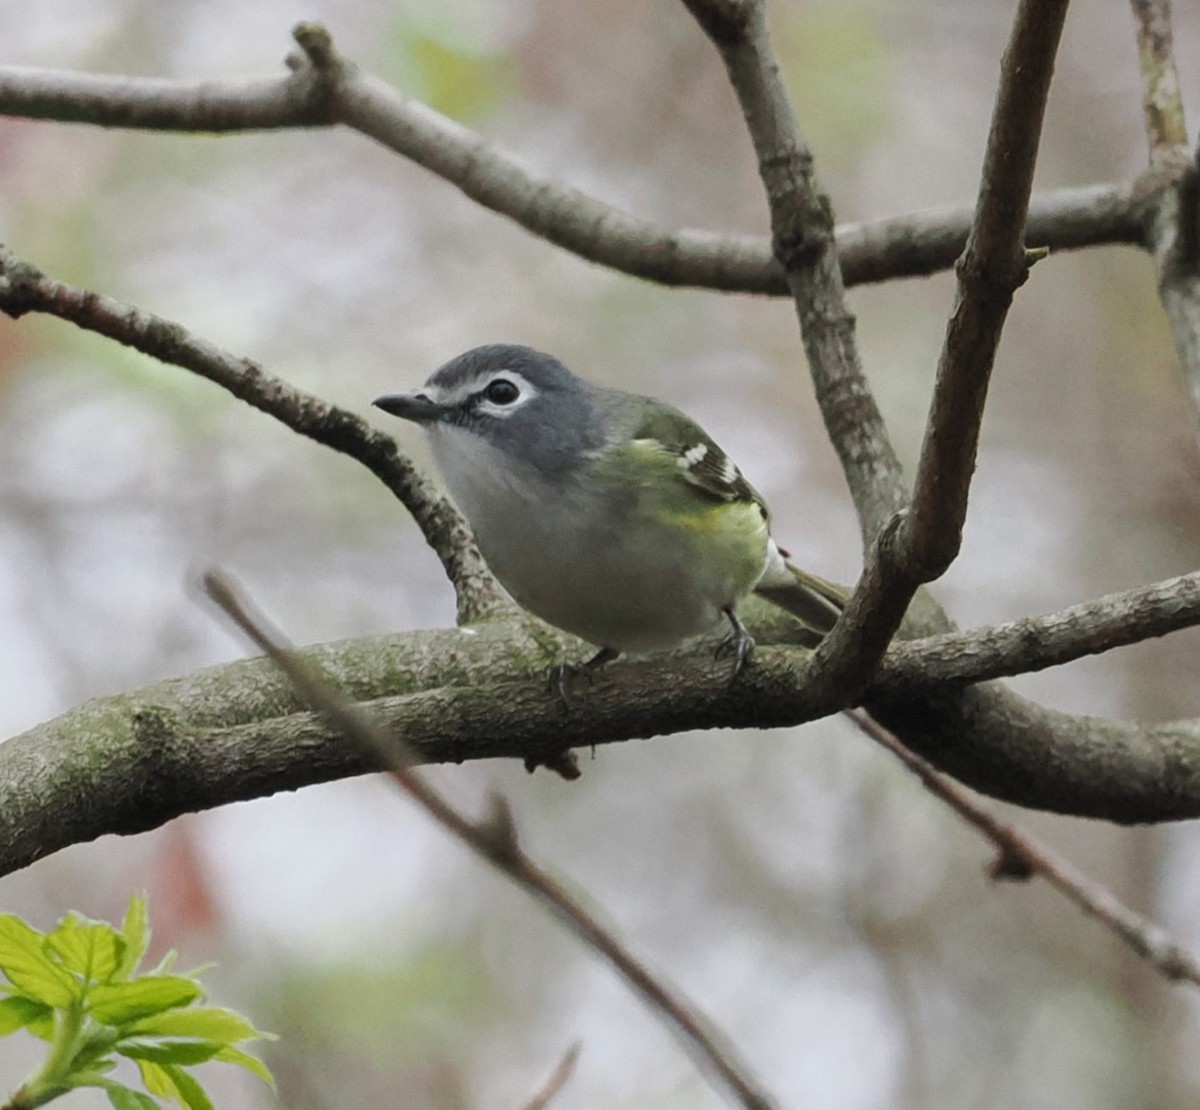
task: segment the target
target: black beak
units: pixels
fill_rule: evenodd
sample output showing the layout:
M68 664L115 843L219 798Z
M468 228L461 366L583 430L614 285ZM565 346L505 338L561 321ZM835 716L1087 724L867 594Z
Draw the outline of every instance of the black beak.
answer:
M373 405L392 415L421 424L430 424L442 419L447 411L446 407L438 404L421 392L391 394L382 396L373 401Z

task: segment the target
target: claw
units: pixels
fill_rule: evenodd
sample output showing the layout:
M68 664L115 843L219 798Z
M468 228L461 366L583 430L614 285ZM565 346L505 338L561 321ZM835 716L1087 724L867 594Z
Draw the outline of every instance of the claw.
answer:
M755 646L755 640L738 617L731 604L722 609L732 626L732 630L719 644L714 655L718 659L731 654L735 659L729 682L731 687L743 669Z
M550 667L547 672L548 688L551 693L556 692L565 709L570 707L569 687L572 681L580 676L591 682L595 670L614 659L620 654L617 650L605 647L583 663L565 663Z

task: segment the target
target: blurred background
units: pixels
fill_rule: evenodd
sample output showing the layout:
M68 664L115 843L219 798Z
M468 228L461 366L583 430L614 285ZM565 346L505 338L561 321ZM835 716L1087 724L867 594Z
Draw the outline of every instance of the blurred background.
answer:
M852 728L836 720L789 731L692 735L603 747L573 785L502 762L432 769L429 777L475 806L494 788L510 797L531 853L585 891L639 954L705 1008L784 1105L829 1108L1167 1108L1200 1100L1200 995L1169 986L1044 886L991 884L988 848ZM358 135L336 130L194 138L0 119L0 228L11 248L49 272L165 315L305 389L375 420L372 397L420 382L445 359L479 342L518 341L549 349L585 376L668 398L705 423L773 504L778 538L811 570L852 583L860 563L854 514L815 408L789 303L658 288L587 265L535 239ZM0 905L45 928L69 909L113 918L134 889L149 891L157 949L180 948L185 965L213 961L212 994L283 1038L267 1050L286 1107L513 1107L534 1093L572 1042L583 1049L556 1107L701 1108L721 1105L676 1043L591 954L377 779L359 779L185 818L151 834L72 848L0 882ZM195 594L196 571L219 563L300 643L453 623L453 595L409 518L365 469L299 438L204 382L49 319L0 320L0 735L12 735L77 703L248 653ZM279 73L295 21L325 20L346 56L515 152L532 166L666 225L763 232L767 221L747 139L717 58L678 4L609 0L262 0L252 5L212 0L0 0L0 63L159 76L217 78ZM1156 299L1151 261L1129 247L1050 257L1019 293L999 355L963 554L934 592L963 627L1043 611L1195 568L1200 551L1200 475L1195 422ZM985 0L781 0L773 6L776 40L820 174L843 222L972 201L1000 55L1014 4ZM1132 17L1120 0L1075 5L1061 52L1037 180L1040 188L1132 178L1146 162ZM1194 948L1200 948L1200 836L1193 825L1123 832L1098 822L1015 816ZM914 461L953 282L945 276L851 291L865 364L906 462ZM1200 713L1193 632L1019 680L1018 689L1065 710L1156 719ZM1200 111L1200 9L1175 5L1180 75L1193 115ZM222 1108L275 1105L255 1081L203 1068ZM36 1044L0 1043L0 1088L13 1089L37 1057ZM395 421L385 427L424 462L423 443ZM60 1104L82 1110L102 1103L82 1092Z

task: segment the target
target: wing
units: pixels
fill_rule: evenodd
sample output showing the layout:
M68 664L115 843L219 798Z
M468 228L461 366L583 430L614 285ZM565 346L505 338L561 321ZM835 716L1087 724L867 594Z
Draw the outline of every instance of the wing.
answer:
M653 404L645 407L633 432L633 439L655 442L674 459L681 479L715 498L729 502L744 501L756 503L767 516L767 509L763 498L745 478L732 460L699 425L677 410L661 404Z

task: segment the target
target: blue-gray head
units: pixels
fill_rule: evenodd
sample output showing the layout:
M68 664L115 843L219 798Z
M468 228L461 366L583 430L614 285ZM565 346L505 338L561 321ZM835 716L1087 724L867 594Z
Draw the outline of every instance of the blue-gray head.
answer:
M577 377L554 357L520 345L489 345L471 349L441 366L418 392L384 395L372 403L389 413L422 425L433 434L454 433L480 437L494 448L526 461L544 472L571 469L584 455L604 444L602 430L596 406L597 388Z

